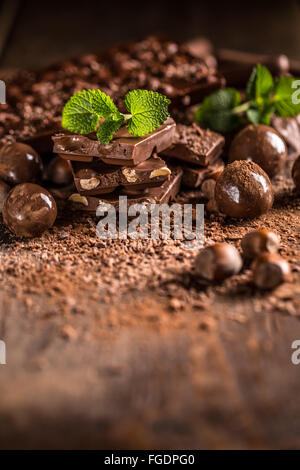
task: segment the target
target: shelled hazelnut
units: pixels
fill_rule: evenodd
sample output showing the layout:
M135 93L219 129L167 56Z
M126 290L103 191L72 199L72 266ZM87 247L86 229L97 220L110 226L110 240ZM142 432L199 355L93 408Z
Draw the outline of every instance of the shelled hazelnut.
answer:
M242 259L237 249L232 245L225 243L217 243L217 244L204 248L200 251L195 261L195 266L197 274L201 277L209 281L221 281L239 272L242 266Z

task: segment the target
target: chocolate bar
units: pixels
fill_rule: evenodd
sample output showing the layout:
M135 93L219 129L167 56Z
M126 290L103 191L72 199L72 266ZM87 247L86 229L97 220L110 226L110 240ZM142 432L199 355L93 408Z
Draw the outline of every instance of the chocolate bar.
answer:
M215 162L219 157L222 151L225 141L222 135L207 129L200 128L197 124L193 123L192 126L178 125L176 131L173 145L162 152L161 155L165 157L171 157L200 166L206 166Z
M61 157L69 160L91 162L95 156L100 159L105 163L115 165L133 166L148 159L154 152L161 152L171 145L174 139L176 125L172 118L168 118L165 123L152 133L142 137L134 137L128 133L126 127L123 127L118 130L110 144L106 145L100 143L95 136L91 136L60 134L53 136L54 147L53 152L58 153Z
M134 204L140 203L147 204L151 204L155 203L160 204L167 203L174 199L178 193L180 189L182 174L182 170L180 167L176 167L172 169L172 173L169 179L163 182L161 186L155 187L149 187L143 190L135 190L133 191L129 188L118 189L112 193L108 194L103 197L89 196L84 196L78 193L73 193L69 198L70 203L74 209L96 213L99 204L111 204L119 211L119 196L127 196L127 203L128 207Z
M164 161L156 155L149 159L138 164L132 167L121 167L114 165L108 165L98 160L94 160L92 163L76 162L69 162L72 170L75 184L78 192L82 195L94 195L108 193L113 191L119 186L129 186L134 189L144 189L151 186L159 186L167 179L171 172Z
M215 174L222 172L223 168L224 168L224 164L223 160L219 159L213 164L203 168L194 166L183 165L183 174L182 183L187 187L195 189L201 186L204 180L213 178Z

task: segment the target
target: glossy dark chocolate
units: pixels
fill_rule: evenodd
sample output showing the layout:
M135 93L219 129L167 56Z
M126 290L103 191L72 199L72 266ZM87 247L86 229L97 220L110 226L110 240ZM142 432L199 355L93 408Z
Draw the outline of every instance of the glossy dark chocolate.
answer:
M162 204L167 203L174 199L179 192L180 188L182 173L182 168L177 167L172 169L172 173L169 179L162 183L162 185L157 187L152 187L138 191L133 191L129 188L120 189L113 192L102 197L90 196L83 196L78 193L72 194L69 198L69 200L75 210L79 210L91 212L96 212L97 208L100 203L107 204L105 203L112 204L118 211L119 207L119 196L127 196L127 203L128 207L134 204L141 203L149 204L154 203Z
M46 178L49 182L59 186L65 186L71 183L73 179L72 172L70 167L67 161L58 156L56 156L50 161L46 169Z
M200 166L206 166L215 162L219 157L222 151L225 141L222 135L207 129L200 128L197 124L193 123L192 126L178 125L176 131L173 145L162 152L161 153L162 156L171 157Z
M4 181L0 180L0 214L2 211L2 207L3 209L4 202L10 190L11 189L9 185L7 185Z
M124 165L136 165L141 162L148 159L154 153L161 152L173 143L176 125L170 117L165 123L152 133L142 137L134 137L128 133L126 127L120 128L111 142L107 145L101 144L96 138L78 135L60 134L53 136L54 146L53 151L61 156L70 160L85 161L91 161L92 156L99 158L104 162L109 164Z
M223 172L216 182L215 195L216 200L219 211L231 217L238 218L254 218L266 212L272 207L274 198L272 187L268 175L256 164L252 162L243 160L236 161L226 166Z
M57 214L57 207L52 195L45 189L38 185L30 183L26 183L15 186L10 192L4 203L2 212L4 222L13 233L19 237L32 237L37 236L49 228L54 224Z
M74 180L78 192L83 195L94 195L108 193L113 191L119 186L130 186L136 188L145 188L148 186L159 186L167 179L171 172L164 161L156 156L154 156L132 167L122 167L114 165L108 165L96 159L91 163L77 162L69 162L73 172Z
M9 184L15 185L26 182L37 182L41 177L43 168L41 159L38 153L31 147L25 144L24 143L13 143L4 145L0 150L0 178Z
M281 136L272 127L260 124L256 125L251 124L239 132L232 141L229 151L229 161L232 162L236 160L245 160L252 161L257 164L271 177L273 177L281 171L286 161L287 155L287 147L285 142Z

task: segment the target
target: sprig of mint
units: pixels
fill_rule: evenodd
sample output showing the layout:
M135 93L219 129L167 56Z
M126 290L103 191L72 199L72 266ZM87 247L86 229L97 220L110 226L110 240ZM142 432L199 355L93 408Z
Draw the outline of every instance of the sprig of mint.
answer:
M165 96L157 92L139 89L128 92L124 99L124 104L128 114L121 113L113 102L112 98L100 90L85 90L78 92L71 97L64 107L62 115L62 127L72 132L83 134L87 134L96 131L98 140L104 144L108 144L121 126L125 124L130 134L134 136L143 136L152 132L165 122L169 116L168 107L170 100Z
M246 88L246 102L242 103L240 93L236 90L232 88L228 88L222 89L205 98L202 104L195 112L195 120L199 123L221 133L229 132L237 128L243 121L246 117L252 124L270 124L271 116L273 113L281 117L291 117L300 113L300 103L298 104L293 101L292 96L295 91L292 85L296 79L292 77L282 77L274 79L268 69L261 64L257 64L254 68L248 81Z

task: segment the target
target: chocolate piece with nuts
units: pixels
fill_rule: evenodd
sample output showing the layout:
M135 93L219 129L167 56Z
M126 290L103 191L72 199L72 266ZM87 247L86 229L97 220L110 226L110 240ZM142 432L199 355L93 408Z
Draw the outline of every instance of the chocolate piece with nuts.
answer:
M176 166L172 171L170 178L163 182L160 186L154 187L148 187L144 189L137 189L130 187L130 186L122 189L120 188L111 193L106 194L102 197L84 195L77 193L72 194L69 198L69 200L72 204L73 209L86 211L95 213L99 204L112 204L118 211L119 207L119 196L127 196L127 203L128 207L134 204L140 203L145 204L153 204L155 203L160 204L167 203L174 199L178 193L180 189L182 174L182 169Z
M169 177L171 171L163 160L156 156L154 156L149 159L138 164L132 167L122 167L114 165L107 165L98 160L94 160L92 163L74 162L70 162L73 173L75 185L78 191L81 195L93 195L109 193L113 191L119 186L129 186L138 189L145 189L146 187L159 186Z

